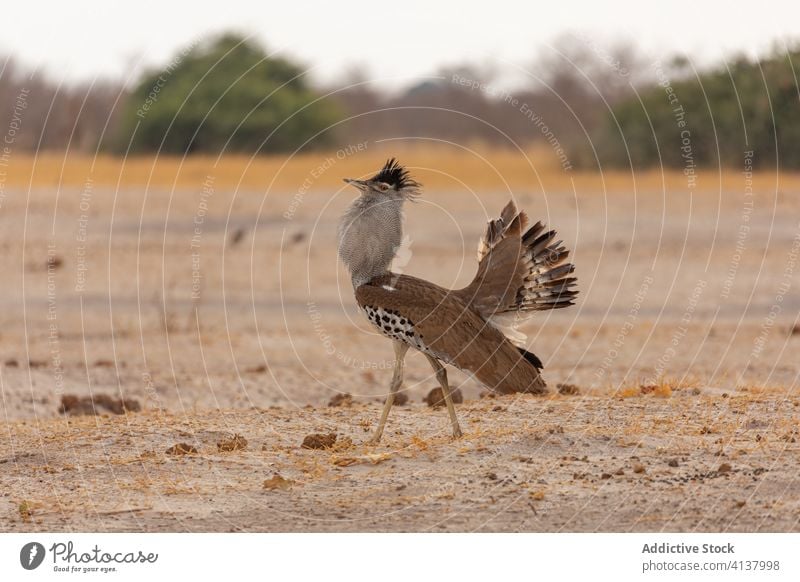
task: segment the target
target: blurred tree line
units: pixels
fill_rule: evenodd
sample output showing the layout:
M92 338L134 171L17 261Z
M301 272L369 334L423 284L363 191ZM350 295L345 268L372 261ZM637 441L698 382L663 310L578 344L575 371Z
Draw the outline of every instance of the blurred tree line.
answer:
M800 70L800 50L780 51L775 49L769 57L754 62L742 57L707 71L697 72L686 59L677 58L666 64L654 63L651 68L655 75L654 82L640 88L638 94L617 102L596 132L600 163L611 165L655 166L661 164L670 167L688 168L693 164L700 166L742 166L745 151L754 151L752 166L757 167L781 167L787 169L800 169L800 86L797 81Z
M104 136L111 135L120 124L120 102L124 97L121 87L113 83L105 82L86 83L70 86L59 85L39 75L33 75L20 69L11 58L0 64L0 137L11 150L34 151L39 149L62 150L67 148L90 152L95 151Z
M562 36L512 89L498 78L498 72L475 66L448 67L401 91L390 91L356 69L334 86L313 85L301 64L270 54L256 42L234 35L223 35L185 48L161 69L147 72L133 88L108 82L63 86L19 70L10 59L0 71L0 134L14 122L16 147L23 150L40 149L147 153L285 152L397 137L452 141L462 145L480 142L503 148L539 143L563 149L574 166L686 166L685 131L689 132L693 164L740 166L744 149L756 150L755 164L772 164L779 157L784 168L800 168L797 67L800 52L776 53L755 63L743 58L710 70L696 72L685 58L663 64L648 62L629 46L603 47L580 35ZM20 116L20 91L24 91L25 108Z

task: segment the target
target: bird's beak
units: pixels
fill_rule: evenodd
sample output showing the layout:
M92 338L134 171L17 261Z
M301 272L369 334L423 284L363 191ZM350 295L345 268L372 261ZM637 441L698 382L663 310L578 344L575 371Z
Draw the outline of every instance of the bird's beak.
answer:
M365 191L367 187L367 183L365 181L356 179L344 178L343 181L348 184L352 185L361 191Z

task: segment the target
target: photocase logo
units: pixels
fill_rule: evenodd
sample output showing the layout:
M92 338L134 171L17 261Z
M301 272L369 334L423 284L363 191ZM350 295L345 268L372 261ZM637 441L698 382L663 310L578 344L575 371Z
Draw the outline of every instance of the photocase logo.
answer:
M37 542L30 542L23 546L20 553L20 562L23 568L27 570L33 570L40 566L45 557L45 549L43 545Z

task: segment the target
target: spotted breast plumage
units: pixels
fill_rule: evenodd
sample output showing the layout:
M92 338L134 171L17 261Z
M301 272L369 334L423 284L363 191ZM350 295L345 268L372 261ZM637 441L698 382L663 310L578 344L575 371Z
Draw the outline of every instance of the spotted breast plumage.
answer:
M419 350L426 353L432 353L424 343L421 335L417 332L411 319L403 316L400 312L371 305L364 305L362 308L370 322L381 331L382 334L396 341L402 341Z

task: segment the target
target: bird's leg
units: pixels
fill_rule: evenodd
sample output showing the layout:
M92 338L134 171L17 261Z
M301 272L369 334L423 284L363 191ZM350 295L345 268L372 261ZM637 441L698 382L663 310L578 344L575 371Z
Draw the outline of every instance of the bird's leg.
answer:
M376 432L367 444L378 444L381 438L388 416L393 404L396 394L403 382L404 359L409 346L403 342L395 341L393 343L395 355L395 361L394 370L389 393L384 406Z
M428 360L435 371L437 379L440 384L451 422L453 431L453 437L457 438L462 436L462 432L460 428L455 409L452 400L448 383L446 370L439 360L426 354Z

